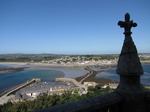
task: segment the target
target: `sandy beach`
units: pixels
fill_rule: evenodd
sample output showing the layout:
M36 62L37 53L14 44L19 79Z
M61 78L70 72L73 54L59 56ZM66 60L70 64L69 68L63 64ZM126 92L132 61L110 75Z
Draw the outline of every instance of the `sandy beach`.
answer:
M64 77L67 78L73 78L85 75L88 71L87 72L84 68L87 66L83 66L67 65L54 64L38 63L31 63L30 65L26 63L20 63L12 62L9 62L5 63L0 63L1 64L7 66L9 66L11 68L19 68L17 67L22 68L24 68L24 70L45 70L43 69L48 70L54 70L63 72L65 75Z
M38 63L34 65L37 65L26 69L35 69L48 68L52 70L56 70L61 71L65 74L65 78L75 78L79 83L83 78L87 77L84 81L85 82L93 82L107 84L114 82L110 79L95 78L98 73L105 71L106 68L107 70L107 68L116 66L116 64L110 64L94 65L77 65L79 66L72 65L68 65L52 64L46 64ZM92 76L91 74L88 78L87 76L89 74L89 70L87 70L87 68L91 68L89 69L93 71Z
M67 65L55 64L39 63L29 63L31 64L27 63L13 62L9 62L3 63L1 62L0 64L4 64L9 66L12 67L24 67L26 71L27 70L53 70L60 71L64 73L64 78L73 78L77 80L79 83L83 78L87 77L84 81L85 82L90 82L103 83L107 84L113 82L111 79L96 78L96 75L102 72L105 72L106 69L110 67L115 67L118 65L116 64L109 64L93 65L75 65L71 64ZM90 68L93 72L92 75L91 75L88 77L87 76L89 72L86 68ZM150 61L141 61L142 64L149 64L150 62Z
M28 67L24 69L27 70L41 70L46 69L51 70L55 70L63 72L66 75L63 77L68 78L74 78L78 81L82 80L85 76L86 77L89 72L89 71L85 68L90 67L91 70L93 70L93 74L89 77L84 80L88 82L90 82L91 81L99 83L108 83L112 81L109 79L99 79L95 78L96 74L100 72L105 70L105 69L109 67L116 66L115 64L99 65L71 65L72 64L67 65L55 64L37 63L33 63L27 64L29 63L12 62L8 62L6 63L0 63L0 64L4 64L9 66L12 67Z

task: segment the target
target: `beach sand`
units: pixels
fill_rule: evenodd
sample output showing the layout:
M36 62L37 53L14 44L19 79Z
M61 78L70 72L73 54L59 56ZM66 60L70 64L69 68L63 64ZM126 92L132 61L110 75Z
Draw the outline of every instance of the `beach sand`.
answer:
M45 70L43 69L48 70L54 70L63 72L65 75L64 77L67 78L73 78L85 75L88 71L87 72L84 68L86 67L84 66L67 65L53 64L37 63L32 63L29 65L25 63L18 63L9 62L5 63L0 63L1 64L6 65L4 66L9 66L11 68L15 68L20 67L25 69L23 70Z
M91 68L93 70L93 74L89 76L89 77L84 80L84 82L90 82L103 83L107 84L112 82L112 80L110 79L101 79L95 78L96 74L103 71L107 68L113 66L117 66L113 64L101 65L77 65L79 66L75 65L70 65L72 64L68 65L54 64L38 63L32 63L30 64L26 63L8 62L6 63L0 63L0 64L4 64L8 65L12 67L28 67L24 69L27 70L37 70L42 69L55 70L63 72L66 75L63 77L68 78L74 78L78 81L82 80L85 76L86 77L89 72L86 68L87 66Z

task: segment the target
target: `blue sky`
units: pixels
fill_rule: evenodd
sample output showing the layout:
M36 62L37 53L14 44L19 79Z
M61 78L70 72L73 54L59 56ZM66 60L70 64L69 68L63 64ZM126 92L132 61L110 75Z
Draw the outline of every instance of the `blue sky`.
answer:
M150 0L0 0L0 54L13 53L41 53L64 54L119 54L123 43L124 37L123 33L124 29L120 28L117 24L119 20L124 20L124 14L129 11L131 18L139 25L132 29L132 37L135 43L139 53L150 53L150 13L149 15L150 7Z

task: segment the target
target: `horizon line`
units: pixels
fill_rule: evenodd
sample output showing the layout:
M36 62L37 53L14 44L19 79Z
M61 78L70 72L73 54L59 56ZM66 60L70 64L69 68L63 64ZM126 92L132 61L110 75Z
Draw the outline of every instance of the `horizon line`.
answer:
M44 54L49 55L119 55L120 53L119 54L117 53L112 54L114 53L103 53L99 54L95 53L95 54L94 53L90 54L87 53L87 54L86 53L82 54L77 54L79 53L73 54L69 54L65 53L67 54L63 53L65 54L59 53L61 54L57 53L0 53L0 55L14 55L18 54L22 55L20 54L25 55L37 55ZM150 54L150 53L137 53L140 54Z

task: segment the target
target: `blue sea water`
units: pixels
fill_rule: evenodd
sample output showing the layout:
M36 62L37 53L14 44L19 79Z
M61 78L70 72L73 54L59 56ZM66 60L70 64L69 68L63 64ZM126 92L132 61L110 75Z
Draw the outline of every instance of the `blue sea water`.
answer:
M52 70L23 70L25 71L21 71L13 73L0 73L0 93L1 93L11 88L12 87L17 86L17 85L22 83L33 78L40 78L43 80L41 81L49 82L53 82L55 81L55 77L56 78L64 77L64 73L60 71ZM2 67L0 68L4 68L6 67Z
M107 71L103 72L102 72L96 75L96 78L99 78L112 79L112 81L119 82L120 80L119 79L119 75L116 74L116 67L112 67L105 70ZM142 75L141 76L141 83L145 85L150 86L150 64L142 64L143 70L144 70L144 74Z
M1 93L11 88L12 87L17 86L17 85L22 83L33 78L40 78L43 80L41 81L50 82L55 82L55 78L65 77L69 77L71 78L80 76L84 74L86 74L86 72L82 70L80 70L76 68L74 69L73 67L72 69L68 68L54 68L50 69L46 68L47 69L27 70L21 71L13 73L0 73L0 93ZM111 80L115 81L119 82L119 75L118 75L115 73L116 69L116 67L112 67L107 69L105 70L107 71L97 74L96 78L100 78L113 79ZM141 80L142 84L150 86L150 64L144 64L142 65L144 70L144 75L141 76ZM0 69L11 68L8 66L4 65L0 65Z
M13 73L0 73L0 93L1 93L13 87L18 85L19 84L26 82L28 80L35 78L40 78L43 80L41 81L48 82L55 82L55 79L58 78L63 78L61 77L69 78L73 78L81 76L86 74L87 72L87 71L77 67L52 67L48 68L37 68L39 69L26 70ZM24 65L18 66L20 65L10 64L0 64L0 69L13 68L11 67L15 68L26 67L31 67L35 65L27 65L29 66Z

